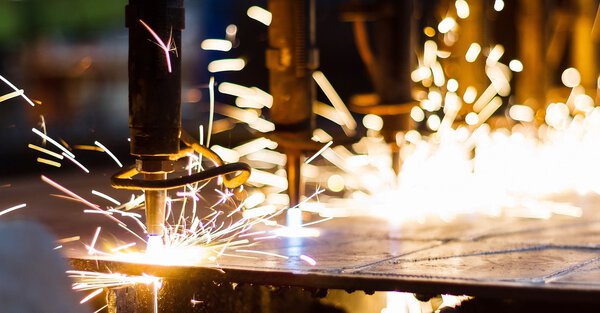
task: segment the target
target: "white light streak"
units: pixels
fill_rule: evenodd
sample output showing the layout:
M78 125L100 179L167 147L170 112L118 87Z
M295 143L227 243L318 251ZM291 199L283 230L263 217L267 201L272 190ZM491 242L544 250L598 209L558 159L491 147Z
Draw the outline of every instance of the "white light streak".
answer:
M121 205L121 203L115 199L101 192L94 190L92 190L91 193L95 195L105 199L119 206Z
M458 18L465 19L469 17L470 13L470 9L468 3L464 0L456 0L455 2L455 6Z
M91 243L89 247L88 248L88 254L91 255L95 253L95 245L99 236L101 229L101 227L97 227Z
M103 288L99 288L89 294L80 301L80 305L81 304L85 303L94 297L98 295L103 292L104 289Z
M247 11L247 16L267 26L271 24L272 19L272 15L269 11L262 8L258 6L251 6Z
M23 203L9 208L2 211L0 211L0 216L4 215L8 213L19 209L24 208L26 207L26 203Z
M309 264L309 265L314 266L317 264L316 260L306 255L302 254L301 256L300 254L300 259L304 261Z
M581 76L578 70L572 67L568 68L562 72L561 79L562 82L566 87L573 88L579 85L581 81Z
M504 8L505 4L503 0L495 0L494 6L494 10L498 12L502 11Z
M305 164L309 164L311 162L317 157L320 155L326 150L333 144L333 141L329 141L329 142L313 155L304 162Z
M89 174L91 172L88 169L79 162L65 153L61 154L64 156L70 161L79 167L85 172Z
M112 152L105 146L99 142L95 140L94 144L105 151L116 163L121 169L123 167L122 164Z
M532 108L528 106L522 105L514 105L510 107L509 111L509 115L513 120L523 122L532 122L534 119L534 112Z
M509 62L509 68L514 72L520 72L524 70L523 65L521 61L516 59L514 59Z
M39 136L43 139L49 142L61 150L66 154L70 156L71 158L75 158L75 155L70 152L70 151L60 144L53 139L41 132L35 128L32 128L32 132L33 132Z
M202 41L201 46L202 50L221 51L226 52L231 50L232 46L232 45L231 41L227 40L219 39L206 39Z
M1 80L16 92L17 92L21 89L19 89L9 81L1 75L0 76L0 80ZM21 95L31 106L35 106L34 102L32 102L23 92Z
M471 63L475 62L481 51L481 46L477 43L472 43L469 47L465 55L465 60L470 63Z
M384 126L384 122L382 118L380 116L372 114L368 114L363 117L363 121L362 121L365 128L376 131L380 131L383 127Z
M318 85L325 94L331 103L339 113L341 118L346 126L347 127L352 130L356 129L357 124L347 107L323 73L320 71L315 71L312 76Z
M213 61L209 63L208 67L208 71L212 73L222 72L227 71L241 71L245 66L245 61L240 58L233 58L231 59L222 59Z
M443 34L447 33L453 29L457 25L455 20L451 17L445 17L438 25L438 31Z

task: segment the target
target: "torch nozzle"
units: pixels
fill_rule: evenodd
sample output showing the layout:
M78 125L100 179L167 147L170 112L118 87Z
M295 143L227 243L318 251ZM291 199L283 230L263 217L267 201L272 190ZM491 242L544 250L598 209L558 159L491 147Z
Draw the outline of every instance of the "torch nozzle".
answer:
M164 234L166 200L167 194L166 190L145 190L146 219L147 232L149 236L158 236L162 238ZM144 178L147 180L153 180L166 179L166 174L161 173L159 174L144 174Z

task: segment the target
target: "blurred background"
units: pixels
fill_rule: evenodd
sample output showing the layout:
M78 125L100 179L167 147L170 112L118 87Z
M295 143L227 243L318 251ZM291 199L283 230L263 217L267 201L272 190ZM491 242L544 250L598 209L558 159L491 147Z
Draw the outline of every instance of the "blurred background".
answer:
M30 131L32 127L45 126L50 137L63 139L69 146L93 144L95 140L101 141L124 160L128 157L127 94L127 65L128 37L124 22L125 0L108 0L91 3L77 0L1 0L0 5L0 73L41 104L32 109L19 97L0 103L0 177L31 172L41 167L50 171L46 165L35 162L35 156L27 151L27 144L38 138ZM503 45L505 60L520 59L526 70L512 78L512 92L502 97L504 107L521 102L540 109L554 97L563 97L570 91L560 84L560 72L573 65L581 72L582 87L593 89L597 88L598 29L595 25L598 4L596 0L526 0L514 1L480 0L469 2L471 18L461 22L461 35L466 43L477 42L484 48L499 42ZM215 73L216 82L229 81L268 90L268 74L265 68L265 51L267 40L267 27L247 17L248 6L256 5L266 8L266 1L219 0L186 1L186 27L183 33L183 47L177 47L182 55L184 88L182 92L183 122L186 129L195 135L199 125L208 121L207 84L211 73L207 71L207 64L214 59L241 57L247 62L244 71ZM353 95L371 92L373 87L357 49L353 24L343 17L351 5L367 6L378 1L327 0L317 2L317 44L320 55L320 70L326 74L343 99L347 100ZM415 60L428 36L425 25L435 25L453 10L457 1L428 0L417 1L414 16L416 27ZM461 86L482 84L484 71L457 63L445 67L447 77L460 77ZM234 146L252 135L237 123L233 131L221 133L215 139L223 146ZM231 39L234 47L230 52L204 51L199 47L206 38ZM439 50L467 50L444 35ZM112 161L101 155L90 153L86 163L102 166ZM232 104L234 97L217 94L217 102ZM13 91L7 86L0 83L0 95Z

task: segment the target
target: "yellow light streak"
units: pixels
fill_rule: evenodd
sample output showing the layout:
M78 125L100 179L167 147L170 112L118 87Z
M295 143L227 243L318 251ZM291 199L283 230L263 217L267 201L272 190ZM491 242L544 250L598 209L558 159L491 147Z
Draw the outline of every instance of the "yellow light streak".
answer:
M269 26L271 24L272 18L272 13L267 10L258 6L251 6L247 11L247 16L265 25L265 26Z
M201 42L201 48L204 50L221 51L226 52L231 50L232 46L232 45L231 41L227 40L219 39L206 39Z
M68 237L57 240L56 243L61 244L63 244L71 242L80 240L80 236L71 236L73 237Z
M9 208L2 211L0 211L0 216L1 216L19 209L24 208L26 207L26 203L23 203Z
M244 68L246 64L244 60L240 58L233 58L231 59L223 59L211 61L208 66L208 71L212 73L222 72L227 71L240 71Z
M36 160L37 162L45 164L56 167L61 167L61 163L47 159L39 157Z
M21 89L22 90L17 90L4 95L0 96L0 102L2 102L13 98L18 97L23 95L23 90Z
M110 252L116 252L127 249L136 245L136 242L133 242L129 243L113 248L109 249L112 251Z
M61 160L64 158L63 156L59 154L44 148L32 144L28 144L28 148L39 151Z

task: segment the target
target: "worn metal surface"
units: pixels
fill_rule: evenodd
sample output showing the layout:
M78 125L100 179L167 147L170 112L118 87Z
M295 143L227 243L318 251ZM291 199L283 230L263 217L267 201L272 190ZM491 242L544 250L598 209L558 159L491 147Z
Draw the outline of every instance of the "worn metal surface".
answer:
M266 242L256 249L290 256L288 260L267 256L251 260L233 257L222 257L217 264L202 264L195 266L157 266L108 261L87 260L83 244L77 243L63 248L65 253L72 256L72 265L80 269L120 272L131 274L150 274L177 280L246 283L281 286L295 286L311 288L377 291L394 290L427 293L444 293L506 298L593 301L600 301L600 214L595 213L597 200L589 198L577 203L587 208L583 217L554 216L548 220L504 217L467 216L451 222L411 223L395 226L376 218L340 218L319 225L321 238L279 239ZM35 179L14 180L12 187L0 188L1 207L7 207L20 201L29 203L26 208L1 217L8 220L25 218L41 220L60 237L82 235L81 242L89 242L96 226L103 226L103 232L123 233L118 227L113 226L103 217L79 213L85 208L82 204L46 196L56 191ZM91 184L94 180L107 180L107 176L76 176L63 180L65 185L88 198L92 198L90 188L111 192L106 181L106 188ZM299 259L301 253L317 259L317 264L312 266Z

